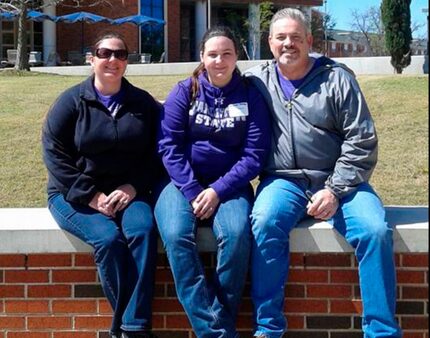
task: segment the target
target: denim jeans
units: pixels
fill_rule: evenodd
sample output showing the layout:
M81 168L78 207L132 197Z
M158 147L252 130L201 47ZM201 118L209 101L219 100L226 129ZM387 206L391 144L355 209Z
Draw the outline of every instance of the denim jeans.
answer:
M289 265L289 233L306 215L306 206L308 202L304 193L306 182L295 179L285 179L270 176L263 179L258 188L257 195L251 217L252 231L254 237L251 256L251 293L254 305L255 335L264 334L270 338L281 337L287 325L283 312L284 298L284 286L287 280ZM385 221L385 213L382 203L369 184L363 183L358 186L357 191L341 199L337 213L329 220L340 234L342 234L355 250L355 254L358 262L359 278L363 308L362 328L366 338L401 337L401 331L395 319L396 287L395 268L393 250L393 231Z
M95 261L104 292L114 311L111 332L117 332L121 330L132 331L149 330L151 326L152 312L152 304L156 258L156 230L153 219L152 210L143 198L136 198L122 211L114 218L106 216L88 206L67 202L61 194L55 194L49 197L48 206L50 211L54 218L61 228L74 235L94 248Z
M168 183L161 192L155 207L155 216L158 227L169 261L175 282L177 295L189 319L197 338L218 338L222 337L231 338L237 336L235 322L248 268L251 243L251 235L249 217L252 206L253 194L252 189L248 187L219 205L213 217L206 222L199 221L194 215L191 205L181 192L172 183ZM208 280L205 276L204 267L200 259L196 239L197 228L206 224L212 227L217 243L217 263L212 279Z

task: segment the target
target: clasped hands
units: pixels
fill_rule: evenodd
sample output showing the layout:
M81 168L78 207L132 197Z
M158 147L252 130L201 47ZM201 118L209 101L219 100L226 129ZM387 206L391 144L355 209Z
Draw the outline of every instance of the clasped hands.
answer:
M338 208L339 204L338 198L328 189L323 189L318 191L311 197L312 201L307 204L307 214L314 217L316 219L326 220L332 218L336 212Z
M207 219L211 217L215 211L220 201L217 194L213 188L207 188L200 193L191 203L193 210L194 215L198 218L202 220Z
M131 184L125 184L120 186L113 191L108 195L101 192L96 193L89 204L89 206L103 214L107 216L114 217L118 211L125 209L128 204L135 198L136 194L136 190Z

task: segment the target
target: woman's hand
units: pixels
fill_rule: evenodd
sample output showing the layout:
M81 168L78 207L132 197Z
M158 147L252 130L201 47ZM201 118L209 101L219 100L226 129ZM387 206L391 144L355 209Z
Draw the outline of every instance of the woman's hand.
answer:
M89 204L90 207L94 209L107 216L114 217L114 214L112 208L108 206L105 202L107 197L104 193L100 192L97 192L92 199Z
M113 191L106 197L105 201L106 208L110 208L115 216L116 212L125 209L128 204L135 198L136 194L136 190L131 184L125 184L120 186Z
M210 218L213 214L218 206L220 201L217 194L213 188L207 188L200 193L191 203L193 207L193 211L197 218L202 220Z
M339 206L339 202L337 198L330 190L326 189L322 189L316 193L312 197L312 203L309 202L307 206L307 214L317 219L325 220L329 219L334 216Z

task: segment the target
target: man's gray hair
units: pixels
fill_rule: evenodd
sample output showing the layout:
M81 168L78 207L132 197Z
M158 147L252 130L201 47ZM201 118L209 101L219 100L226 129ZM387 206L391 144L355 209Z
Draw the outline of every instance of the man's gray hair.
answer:
M270 35L272 35L273 29L273 24L277 21L281 19L287 18L290 19L297 21L305 28L306 34L310 34L310 24L309 20L306 15L302 14L304 13L298 9L294 8L283 8L275 13L272 18L271 20L270 27Z

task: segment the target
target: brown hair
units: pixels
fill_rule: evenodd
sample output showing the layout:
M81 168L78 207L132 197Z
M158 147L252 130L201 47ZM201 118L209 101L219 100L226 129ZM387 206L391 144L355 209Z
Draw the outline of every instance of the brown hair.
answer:
M239 55L239 44L236 38L233 33L228 27L224 26L215 26L206 31L200 43L199 51L202 55L205 50L205 45L208 40L214 37L225 37L231 40L233 43L236 54ZM193 72L191 80L192 85L191 86L191 103L193 103L197 95L199 88L198 77L205 69L203 62L201 62ZM236 71L240 73L239 69L236 66Z
M120 34L116 32L103 32L96 40L93 46L93 55L95 54L95 50L99 47L102 42L107 39L116 39L121 40L127 52L129 52L127 44L123 36Z

